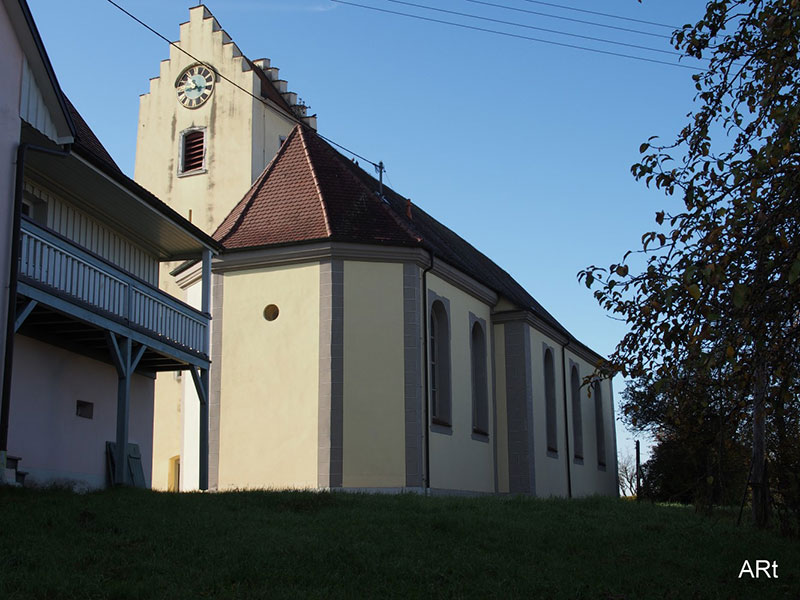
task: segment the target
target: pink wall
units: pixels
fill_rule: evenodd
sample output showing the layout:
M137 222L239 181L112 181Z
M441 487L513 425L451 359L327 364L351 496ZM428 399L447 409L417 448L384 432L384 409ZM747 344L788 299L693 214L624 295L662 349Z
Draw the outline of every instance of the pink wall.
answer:
M12 27L4 4L0 2L0 40L2 40L2 52L0 52L0 79L3 83L0 93L0 382L2 382L4 349L5 345L10 246L16 154L20 133L20 121L19 112L22 66L22 51Z
M20 469L29 472L27 481L44 484L62 480L82 482L90 488L103 487L106 481L105 441L115 441L116 432L117 375L114 367L17 334L15 339L8 454L21 457ZM129 442L138 444L141 450L143 470L148 487L151 481L154 380L137 375L132 378L129 430ZM94 403L92 420L76 416L76 400Z

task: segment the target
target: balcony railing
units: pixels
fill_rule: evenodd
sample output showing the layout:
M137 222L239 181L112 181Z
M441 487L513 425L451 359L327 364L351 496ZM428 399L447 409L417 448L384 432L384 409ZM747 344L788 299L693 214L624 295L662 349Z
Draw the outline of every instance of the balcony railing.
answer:
M19 271L20 280L57 294L96 312L162 341L198 354L207 355L207 332L209 325L208 316L123 271L112 264L53 232L42 228L24 218L21 227L21 241Z

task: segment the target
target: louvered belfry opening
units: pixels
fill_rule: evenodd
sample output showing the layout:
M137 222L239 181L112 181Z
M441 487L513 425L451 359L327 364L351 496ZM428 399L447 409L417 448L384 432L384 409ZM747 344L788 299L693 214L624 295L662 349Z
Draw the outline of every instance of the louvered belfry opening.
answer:
M203 169L204 147L204 132L201 130L190 131L185 133L183 139L183 157L182 172L186 172Z

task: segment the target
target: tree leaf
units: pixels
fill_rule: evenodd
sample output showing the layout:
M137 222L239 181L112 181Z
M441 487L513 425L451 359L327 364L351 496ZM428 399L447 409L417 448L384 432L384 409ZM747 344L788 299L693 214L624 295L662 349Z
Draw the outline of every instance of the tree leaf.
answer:
M749 294L749 289L747 285L741 284L735 284L733 290L733 297L732 299L733 303L736 308L742 308L747 302Z

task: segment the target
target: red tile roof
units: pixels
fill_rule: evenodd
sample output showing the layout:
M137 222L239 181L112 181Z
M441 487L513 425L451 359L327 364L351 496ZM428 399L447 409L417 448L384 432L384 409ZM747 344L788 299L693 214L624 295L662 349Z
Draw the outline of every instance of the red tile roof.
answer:
M102 163L107 167L115 171L122 172L118 166L69 99L64 94L64 99L71 118L75 126L76 133L74 145L75 149L89 156Z
M400 223L391 208L353 173L353 165L308 128L296 126L275 157L245 196L222 223L213 236L228 249L236 249L321 240L394 245L419 245L420 239Z
M421 247L523 308L529 310L569 338L580 343L521 286L505 271L458 235L387 186L383 185L383 200L379 196L379 182L330 146L313 131L297 125L269 165L212 236L228 250L248 249L325 240L366 244ZM409 204L412 218L407 217Z

